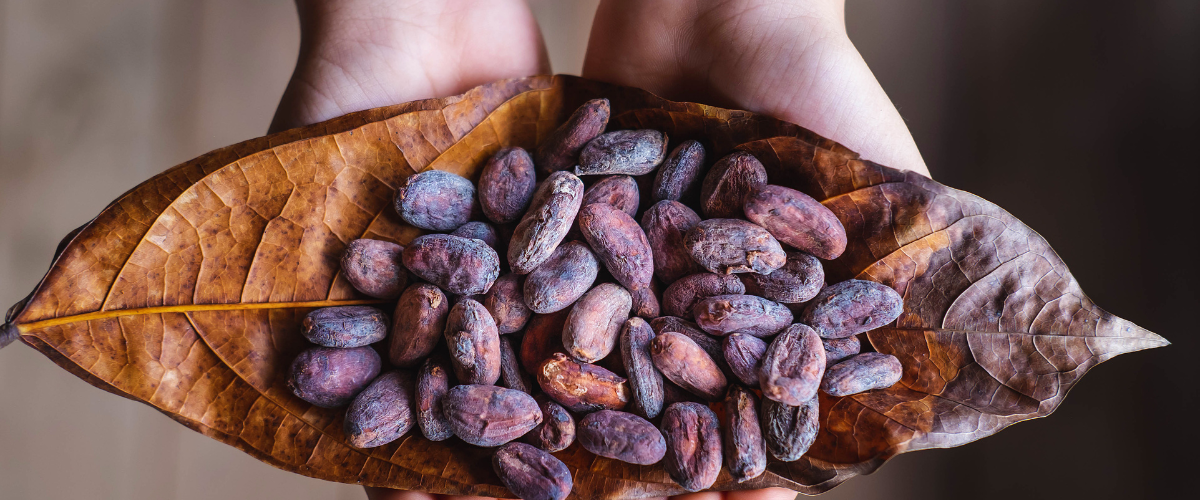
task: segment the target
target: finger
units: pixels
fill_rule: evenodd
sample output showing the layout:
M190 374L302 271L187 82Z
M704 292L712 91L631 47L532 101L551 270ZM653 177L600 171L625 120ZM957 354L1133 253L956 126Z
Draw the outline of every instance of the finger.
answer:
M365 487L368 500L435 500L436 496L426 493L398 490L385 488Z
M670 500L722 500L723 496L723 492L702 492L698 493L694 493L681 495L670 497Z
M726 492L725 499L728 500L793 500L798 498L798 493L794 491L783 488L767 488L763 489L735 491Z

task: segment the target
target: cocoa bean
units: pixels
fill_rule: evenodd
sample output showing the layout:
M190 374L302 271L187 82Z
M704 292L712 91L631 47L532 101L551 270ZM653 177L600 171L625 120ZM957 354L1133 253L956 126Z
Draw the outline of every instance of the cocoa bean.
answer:
M869 352L852 356L830 367L826 372L820 386L822 391L832 396L847 396L875 389L882 389L890 387L900 380L903 370L898 358L891 355L875 352Z
M305 338L315 344L328 347L345 348L364 346L383 340L387 336L388 318L383 312L373 307L365 306L340 306L315 309L306 315L302 322L301 331Z
M655 202L666 200L680 201L689 198L688 194L693 194L697 187L697 183L700 179L699 174L704 164L706 153L704 148L698 141L689 140L681 143L669 154L657 173L653 184L651 200Z
M482 304L472 299L463 299L452 308L446 321L445 338L455 374L460 383L489 385L496 383L500 376L501 368L499 334L493 318Z
M562 310L570 306L590 289L599 272L599 262L593 252L583 242L571 241L559 246L548 259L531 272L526 278L523 287L523 294L526 306L535 313L546 314Z
M529 373L536 374L539 370L542 362L548 359L556 352L566 352L561 342L563 329L570 310L564 310L549 314L534 314L529 322L522 339L519 355L522 367Z
M660 164L666 156L667 136L664 132L649 129L621 130L604 133L591 140L580 153L578 163L575 169L576 175L608 175L613 174L642 175L650 172Z
M581 206L586 206L593 203L606 203L624 212L632 217L636 215L639 207L640 197L637 183L633 177L626 175L615 175L602 178L585 191Z
M573 112L567 120L538 145L535 155L535 162L541 172L549 174L558 171L571 169L576 163L583 148L593 139L603 132L609 119L610 105L608 99L594 99L585 103Z
M495 249L498 243L498 235L496 229L492 226L484 222L475 221L464 224L449 234L470 239L476 239L482 241L487 245Z
M703 299L714 296L743 294L746 290L743 282L733 275L724 275L712 273L699 273L686 276L672 283L666 290L663 297L663 314L681 317L687 319L695 319L692 310L696 303ZM737 276L756 276L752 272Z
M797 407L764 398L762 402L762 431L765 444L772 455L781 461L788 462L799 460L808 450L815 440L819 429L819 398L815 396Z
M823 338L844 338L874 329L895 321L903 311L903 298L892 288L872 281L860 280L848 280L826 287L809 302L800 318L801 322L809 325Z
M572 411L585 412L603 409L623 410L629 401L629 386L626 380L606 369L595 365L578 363L563 353L555 353L543 363L536 373L539 387L552 399Z
M344 349L325 347L312 347L300 353L290 366L288 386L296 396L316 406L327 408L345 406L379 374L382 365L380 356L369 346Z
M700 300L692 309L697 325L706 332L717 335L725 335L736 332L762 337L773 335L789 325L793 319L791 311L784 305L754 295L719 295Z
M732 374L724 358L722 343L722 339L710 335L704 332L693 323L674 316L664 316L653 319L650 323L657 335L666 331L680 333L690 338L707 353L721 368L723 373Z
M608 410L601 410L584 416L578 426L578 439L583 448L596 455L638 465L651 465L661 460L666 452L666 443L661 432L647 420L631 413Z
M767 464L766 450L758 416L758 402L753 392L734 384L729 390L724 401L721 423L723 431L723 452L726 467L735 480L740 483L756 478L764 472Z
M575 304L568 315L562 334L563 345L569 355L582 362L593 363L606 357L615 347L622 326L629 317L632 301L629 292L620 286L612 283L605 283L597 286L582 296Z
M475 188L470 180L449 172L437 170L427 170L408 177L398 190L395 199L395 207L397 212L405 222L418 228L434 231L451 231L470 221L472 215L480 210L475 198Z
M661 426L661 430L666 442L667 450L665 454L664 467L671 478L686 490L693 492L704 490L712 486L718 475L722 462L722 447L716 415L706 406L698 403L682 402L671 405L664 411Z
M392 332L389 343L389 359L392 364L401 367L414 366L433 351L443 334L450 307L447 298L438 287L424 283L417 283L407 288L397 302L393 315Z
M414 380L410 373L402 371L391 371L380 376L354 398L347 411L343 426L348 442L356 448L373 448L392 442L409 432L415 424L413 389Z
M566 449L574 442L576 435L576 424L572 415L562 406L551 400L544 394L539 394L535 396L542 413L542 422L522 438L526 442L549 452L556 452Z
M760 387L764 397L790 405L800 405L812 398L816 393L825 370L825 352L817 334L806 325L797 323L789 327L781 333L771 342L763 356L759 374Z
M424 436L431 441L441 441L453 437L453 432L443 412L443 400L451 385L449 373L443 361L428 357L418 372L415 390L416 410L417 422Z
M519 390L526 393L532 393L533 386L531 378L521 368L515 352L512 345L510 336L504 336L499 338L500 353L500 381L503 386L512 389Z
M523 288L524 276L511 273L498 278L490 290L483 297L482 302L494 318L500 334L507 334L520 331L526 324L533 313L525 303Z
M528 274L549 258L562 241L573 224L581 204L584 190L583 182L577 177L567 172L556 172L545 180L535 193L529 209L514 230L508 246L507 257L511 270L518 274Z
M488 219L498 224L506 224L518 221L525 212L528 207L536 187L536 174L533 160L523 148L517 147L502 148L491 156L482 169L478 182L478 196L482 211Z
M838 339L822 339L822 344L826 354L826 360L827 372L829 367L849 357L859 354L861 350L860 340L855 336Z
M348 282L358 291L372 297L390 299L398 297L408 283L408 275L401 261L403 247L392 242L369 239L355 239L348 244L341 261L341 269Z
M762 358L766 351L768 346L762 339L751 335L739 333L734 333L724 338L723 347L724 356L731 370L738 379L750 387L759 387L759 374Z
M489 385L469 385L452 386L443 399L443 411L454 434L467 443L484 447L495 447L518 438L538 425L542 418L541 411L533 397L523 392Z
M474 295L486 292L499 276L499 258L495 250L478 240L443 234L427 234L416 238L403 250L403 264L415 275L451 293L459 295Z
M499 448L493 456L493 469L504 485L515 495L524 500L564 500L570 493L573 487L573 479L570 471L564 463L549 453L524 443L509 443Z
M635 316L624 323L620 336L621 358L626 369L631 396L629 411L648 419L656 418L663 408L663 376L654 366L649 345L656 335L647 321Z
M786 263L786 255L779 243L764 229L747 221L736 219L710 219L702 221L689 230L685 237L685 243L692 258L704 268L711 272L723 274L755 272L761 274L769 274Z
M651 319L657 317L661 314L661 308L656 289L658 286L653 280L650 285L647 287L630 291L632 303L632 314L645 319Z
M641 225L649 242L653 257L654 273L662 282L671 283L687 275L699 272L703 269L692 258L685 243L685 236L688 231L701 221L700 217L691 209L679 202L666 200L654 205L643 214Z
M815 257L802 252L786 252L786 264L767 275L752 273L744 273L737 275L745 285L746 293L763 297L773 301L788 304L796 304L808 301L815 297L824 285L824 272L819 260Z
M668 379L681 387L710 401L717 401L723 396L727 385L727 380L722 371L713 358L695 342L685 335L674 332L661 332L651 341L650 350L654 366Z
M750 191L767 184L767 174L764 166L751 154L741 151L737 151L718 160L710 169L704 179L701 188L701 212L708 218L728 218L743 217L743 207L745 199Z
M663 404L664 408L680 402L693 402L703 404L708 404L707 400L688 391L680 387L669 380L664 379L664 402Z
M746 218L766 229L781 243L826 260L836 259L845 250L847 239L845 229L833 212L808 195L793 189L775 185L764 185L746 195L743 208Z
M648 287L653 276L654 265L652 252L645 233L633 218L610 205L604 204L591 204L583 207L579 213L579 227L585 238L600 260L615 279L629 290L638 290Z

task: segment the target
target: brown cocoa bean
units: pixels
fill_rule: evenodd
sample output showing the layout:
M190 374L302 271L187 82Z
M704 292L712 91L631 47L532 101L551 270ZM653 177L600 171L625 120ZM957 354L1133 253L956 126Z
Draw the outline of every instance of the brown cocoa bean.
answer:
M663 408L663 376L654 366L649 346L655 335L653 328L641 317L633 317L623 324L620 336L621 358L626 369L631 396L629 411L648 419L656 418Z
M648 173L661 164L666 155L667 135L661 131L648 129L621 130L604 133L591 140L580 153L578 163L575 169L576 175L600 175L623 174L636 176Z
M685 243L685 236L688 231L701 221L700 217L691 209L679 202L666 200L654 205L643 214L641 225L649 242L653 257L654 273L662 282L671 283L687 275L696 273L702 270L698 263L692 258Z
M556 452L566 449L574 442L576 434L576 424L574 418L564 407L553 401L543 394L535 396L542 413L542 422L522 438L526 442L549 452Z
M822 344L826 354L826 364L827 368L845 359L858 354L862 351L860 341L857 336L852 336L840 339L822 339Z
M472 299L462 299L452 308L446 321L445 338L455 375L460 383L489 385L496 383L500 376L501 368L501 357L498 331L493 318L482 304Z
M893 322L902 314L904 306L903 299L893 288L871 281L861 280L847 280L824 288L820 293L809 302L800 318L801 322L810 326L823 338L844 338L868 331Z
M402 263L403 246L387 241L368 239L355 239L348 244L341 261L341 269L348 282L358 291L372 297L390 299L398 297L408 283L408 274Z
M401 367L409 367L414 366L431 353L438 343L444 332L450 305L447 298L438 287L424 283L417 283L407 288L397 302L393 315L392 331L389 344L389 359L392 364Z
M626 175L615 175L602 178L586 190L581 206L586 206L593 203L606 203L624 212L632 217L636 215L639 207L640 197L637 183L633 177Z
M717 401L723 396L727 385L727 380L722 371L713 358L695 342L685 335L674 332L661 332L651 341L650 350L654 366L667 378L684 389L703 397L709 401Z
M542 364L537 372L538 385L549 397L572 411L585 412L603 409L623 410L629 401L629 388L627 380L597 365L579 363L562 353L555 353Z
M488 246L483 241L444 234L427 234L416 238L403 250L403 264L415 275L451 293L459 295L474 295L486 292L499 276L499 257L495 250Z
M413 386L414 382L411 374L403 371L391 371L380 376L354 398L347 411L344 421L343 428L349 443L356 448L373 448L392 442L409 432L415 424Z
M614 349L622 326L629 316L632 305L630 294L621 286L611 283L603 283L585 293L575 304L568 315L562 334L562 341L567 353L581 362L592 363L604 358Z
M725 335L736 332L762 337L773 335L792 323L793 317L791 311L784 305L754 295L719 295L699 300L693 308L693 315L698 326L706 332L716 335Z
M706 406L698 403L682 402L671 405L664 411L661 426L661 430L666 442L667 450L665 454L664 467L671 478L686 490L694 492L703 490L712 486L718 475L722 462L722 447L717 416Z
M434 231L451 231L471 220L473 214L479 212L480 208L475 198L475 187L470 180L449 172L437 170L427 170L408 177L398 190L395 199L395 207L397 212L405 222L418 228Z
M710 219L702 221L689 230L685 237L685 243L692 258L704 268L711 272L723 274L755 272L761 274L769 274L786 263L786 255L779 243L764 229L747 221L736 219Z
M701 212L708 218L734 218L743 217L743 207L745 199L750 191L767 184L767 174L764 166L751 154L741 151L737 151L718 160L710 169L704 179L701 188Z
M312 347L300 353L290 366L288 386L296 396L314 405L325 408L345 406L379 374L382 365L380 356L369 346L344 349L325 347Z
M657 289L658 285L652 280L651 284L647 287L631 291L632 309L631 313L636 316L646 319L651 319L657 317L661 314L661 308L657 293Z
M795 406L785 404L766 398L762 400L762 431L765 444L772 455L781 461L788 462L799 460L808 450L816 439L819 428L819 398L815 396L801 405Z
M651 320L650 325L658 335L666 331L680 333L690 338L716 361L721 368L723 373L732 374L725 362L723 353L722 340L704 332L693 323L674 316L663 316Z
M364 346L383 340L387 336L388 318L383 312L373 307L365 306L339 306L315 309L306 315L302 322L301 331L305 338L315 344L328 347L345 348Z
M752 391L734 384L729 390L724 401L721 421L723 433L723 453L726 466L735 480L740 483L756 478L764 472L767 464L766 450L758 416L758 401Z
M521 369L515 350L513 349L510 336L504 336L499 338L500 351L500 381L502 386L512 389L519 390L526 393L532 393L533 386L531 378Z
M482 302L491 314L497 324L499 333L506 334L517 332L524 328L533 313L525 303L523 288L525 276L511 273L500 277L483 297Z
M428 357L418 372L415 389L416 411L417 422L424 436L431 441L441 441L453 437L453 432L443 412L443 399L451 386L449 373L443 361Z
M646 235L634 219L627 214L607 204L593 204L582 207L578 216L580 230L598 258L617 281L630 290L639 290L649 286L653 275L654 268L653 255Z
M482 169L478 182L478 196L482 211L488 219L498 224L506 224L518 221L525 212L528 207L536 187L536 174L533 160L523 148L517 147L502 148L491 156Z
M599 273L599 262L595 254L583 243L576 241L570 241L559 246L548 259L527 275L523 287L523 294L526 306L535 313L546 314L566 309L590 289Z
M767 275L752 273L744 273L737 275L745 285L746 293L763 297L773 301L788 304L796 304L808 301L815 297L824 285L824 272L819 260L815 257L802 252L787 252L786 262L783 266Z
M734 333L724 338L723 347L724 357L735 377L750 387L759 387L759 374L762 358L768 347L767 343L755 336L739 333Z
M869 352L852 356L830 367L826 371L820 386L822 391L832 396L847 396L875 389L882 389L890 387L900 380L903 372L900 362L895 356L876 352Z
M610 105L608 99L594 99L585 103L574 111L567 120L538 145L535 156L535 162L541 172L549 174L557 171L568 170L574 167L581 152L588 143L603 132L609 119Z
M562 241L574 222L582 201L584 186L579 178L567 172L555 172L540 185L530 204L530 208L514 230L508 246L507 257L511 270L518 274L528 274L549 258Z
M496 229L492 226L484 222L474 221L464 224L450 233L452 235L470 239L476 239L482 241L490 247L495 249L498 243L498 235Z
M495 447L518 438L538 425L542 418L541 411L533 397L523 392L490 385L469 385L452 386L443 399L443 411L454 434L467 443L484 447Z
M499 448L493 456L493 469L507 489L522 500L564 500L573 489L573 479L570 471L564 463L549 453L524 443L509 443Z
M737 276L754 275L750 273L738 275L724 275L704 272L686 276L672 283L666 290L663 297L663 314L681 317L687 319L695 319L692 310L696 303L705 298L722 295L731 295L742 294L746 291L742 281Z
M837 258L846 249L847 237L843 225L829 209L808 195L790 188L774 185L764 185L746 195L744 203L744 212L747 219L765 228L781 243L823 259L830 260Z
M680 201L690 198L689 193L694 195L700 178L699 174L704 164L706 153L704 148L698 141L689 140L681 143L669 154L657 173L653 184L651 200L655 202L666 200Z
M529 373L534 374L538 372L542 362L548 359L556 352L566 352L561 342L563 330L569 310L563 310L554 313L546 314L534 314L529 322L522 339L519 354L522 367Z
M602 410L583 416L578 427L578 439L583 448L596 455L638 465L649 465L659 462L666 453L666 443L661 432L647 420L631 413L608 410Z
M797 323L789 327L781 333L771 342L763 356L759 374L760 387L764 397L795 406L800 405L812 398L816 393L825 370L825 352L817 334L806 325Z

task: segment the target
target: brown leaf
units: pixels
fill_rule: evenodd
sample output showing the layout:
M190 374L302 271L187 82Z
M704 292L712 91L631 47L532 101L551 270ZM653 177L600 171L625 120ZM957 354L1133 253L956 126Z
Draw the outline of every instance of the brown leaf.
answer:
M1073 384L1091 367L1118 354L1166 345L1165 339L1099 309L1082 292L1064 264L1041 237L1002 209L976 196L859 158L845 147L792 124L747 112L663 100L646 92L564 76L539 76L487 84L457 96L370 110L220 149L168 170L128 192L67 240L40 285L8 315L0 339L13 333L69 371L103 389L151 405L185 425L283 469L322 479L452 494L507 496L490 465L490 452L451 441L431 442L414 433L383 447L361 451L348 445L342 431L342 411L321 409L297 399L284 387L288 363L305 345L298 323L312 307L381 303L357 295L338 271L338 259L347 242L362 236L405 244L420 232L404 224L391 208L392 193L408 175L434 167L475 179L485 160L501 147L520 146L533 151L581 102L604 96L612 102L610 129L654 128L676 140L701 139L715 159L739 148L759 157L775 183L793 187L821 200L845 225L850 243L842 257L826 266L830 283L854 277L887 283L905 296L905 312L896 323L867 334L875 350L897 356L906 370L899 385L842 398L821 397L821 432L807 455L796 463L770 462L766 474L740 485L723 471L713 490L784 486L808 493L822 492L855 475L870 472L899 452L955 446L992 434L1011 423L1052 413ZM576 445L557 454L575 475L575 498L625 498L681 494L660 465L637 466L596 457Z

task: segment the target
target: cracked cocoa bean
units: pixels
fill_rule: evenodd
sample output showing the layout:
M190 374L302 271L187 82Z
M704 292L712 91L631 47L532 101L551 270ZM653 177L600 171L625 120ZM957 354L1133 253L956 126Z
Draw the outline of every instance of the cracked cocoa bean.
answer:
M621 130L604 133L591 140L579 154L579 160L575 169L576 175L599 175L622 174L637 176L652 172L665 159L668 136L664 132L650 129Z
M418 372L415 389L416 420L424 436L431 441L443 441L453 436L453 432L443 412L443 400L451 385L449 373L443 361L428 357Z
M542 420L541 410L532 396L520 391L489 385L475 385L469 384L451 387L443 399L443 411L454 434L467 443L484 447L495 447L516 439L537 426Z
M585 191L581 206L586 206L593 203L606 203L624 212L632 217L636 215L640 202L640 197L637 183L633 177L626 175L615 175L602 178Z
M825 351L816 332L806 325L798 323L789 327L777 336L768 347L762 358L759 374L760 387L764 397L790 405L800 405L813 398L819 388L825 369Z
M580 209L578 218L580 230L598 258L617 281L630 290L640 290L649 286L654 272L653 255L646 235L634 219L627 214L607 204L591 204Z
M416 238L404 249L402 258L405 266L415 275L453 294L470 296L487 292L499 275L499 258L497 252L482 241L444 234L427 234Z
M685 335L674 332L661 332L651 341L650 350L654 366L667 378L682 388L700 396L709 401L717 401L723 396L727 385L727 380L722 371L713 358L694 341Z
M518 274L528 274L549 258L565 237L574 222L582 201L584 186L579 178L567 172L555 172L540 185L530 204L530 208L514 230L508 246L507 257L511 270Z
M734 333L724 338L723 347L724 357L735 377L750 387L759 387L759 373L762 358L768 347L767 343L755 336L739 333Z
M586 412L604 409L622 410L629 402L629 385L625 379L600 366L579 363L562 353L555 353L543 363L536 373L539 386L549 397L572 411L579 412Z
M575 166L580 153L589 142L604 131L610 115L610 105L608 99L593 99L585 103L574 111L567 120L538 145L535 155L535 163L543 173L550 174L557 171L568 170Z
M749 193L767 183L767 174L764 166L751 154L741 151L737 151L718 160L710 169L703 181L701 188L701 212L708 218L735 218L744 216L743 207L745 199Z
M312 347L300 353L291 365L287 385L296 396L314 405L325 408L332 408L345 406L379 374L382 364L380 356L369 346L344 349L325 347Z
M661 308L656 289L658 285L653 280L648 287L630 291L632 303L632 314L645 319L651 319L657 317L661 314Z
M571 241L559 246L548 259L527 275L523 287L523 294L526 306L535 313L546 314L562 310L570 306L591 288L599 273L599 262L593 252L583 242Z
M564 327L569 310L563 310L554 313L546 314L534 314L528 324L522 339L519 355L522 367L529 373L534 374L538 373L542 363L557 352L566 353L561 341L562 337L561 333Z
M685 237L685 243L692 258L704 268L711 272L723 274L755 272L761 274L769 274L786 263L786 255L779 243L764 229L747 221L736 219L710 219L702 221L689 230Z
M758 276L752 273L737 275L724 275L712 273L699 273L686 276L676 281L666 288L663 298L663 312L668 315L681 317L689 320L694 318L692 309L699 301L709 297L724 295L734 295L746 293L746 288L737 276Z
M679 202L666 200L654 205L643 214L641 224L652 251L653 259L654 273L663 283L672 283L684 276L702 271L701 267L691 256L685 243L685 236L688 231L701 221L700 217L691 209Z
M521 368L515 352L512 346L510 336L504 336L499 338L500 353L500 381L503 386L512 389L519 390L526 393L532 393L533 386L530 377Z
M664 467L672 479L685 489L692 492L700 491L711 487L716 480L722 464L722 446L717 417L707 406L698 403L682 402L671 405L664 411L661 426L661 430L667 445L667 450L664 457Z
M767 275L752 273L745 273L737 275L745 285L746 293L763 297L773 301L788 304L796 304L808 301L815 297L824 285L824 272L819 260L811 255L801 252L786 252L786 264Z
M903 299L893 288L871 281L851 279L826 287L808 303L800 318L801 322L810 326L823 338L845 338L877 328L895 321L903 311Z
M767 460L765 444L758 416L758 402L753 392L734 384L729 390L724 401L722 418L723 440L723 452L726 467L735 480L740 483L756 478L765 471Z
M797 461L806 453L816 439L819 428L819 398L815 396L799 406L792 406L766 398L763 399L761 417L763 438L768 450L776 458L785 462Z
M391 371L380 376L365 389L357 395L348 408L344 421L343 428L349 443L356 448L373 448L395 441L410 431L415 424L413 389L413 378L410 373L402 371Z
M486 218L498 224L506 224L518 221L525 212L528 207L536 187L536 174L532 158L523 148L517 147L502 148L491 156L482 169L478 182L478 195L481 208Z
M681 143L669 154L657 173L653 184L651 200L655 202L666 200L681 201L694 196L700 178L699 174L704 164L706 153L704 148L698 141L689 140Z
M464 224L450 233L452 235L470 239L476 239L482 241L490 247L495 249L498 243L498 235L496 229L492 226L484 222L474 221Z
M520 331L526 324L533 313L525 303L523 288L524 276L512 273L499 277L491 288L483 297L481 301L492 315L496 323L500 334L507 334Z
M348 282L358 291L372 297L390 299L398 297L408 282L407 272L402 264L403 246L387 241L368 239L355 239L348 244L341 261L341 269Z
M398 190L395 199L395 207L397 212L405 222L418 228L434 231L451 231L471 220L473 214L481 209L475 199L475 186L471 181L453 173L437 170L427 170L408 177Z
M858 354L861 352L861 347L860 340L855 336L838 339L822 339L822 344L826 354L826 364L827 368L845 359Z
M593 363L606 357L614 349L623 324L629 318L632 302L629 292L622 287L612 283L605 283L597 286L586 293L575 303L568 315L562 334L563 345L569 355L582 362Z
M447 298L441 290L435 286L424 283L417 283L407 288L397 302L393 315L392 332L389 343L389 359L392 364L401 367L414 366L433 351L443 334L450 308Z
M747 219L765 228L781 243L823 259L830 260L837 258L846 249L847 237L843 225L831 211L815 199L797 190L777 185L766 185L754 190L747 195L744 202L744 212Z
M638 465L649 465L659 462L666 453L666 443L661 432L647 420L631 413L608 410L601 410L584 416L578 425L578 439L583 448L596 455Z
M454 372L460 383L489 385L496 383L500 376L501 368L501 357L498 331L493 318L482 304L472 299L463 299L452 308L446 321L445 338Z
M653 329L643 318L633 317L624 323L620 336L621 358L626 369L631 396L629 411L648 419L656 418L663 408L663 376L654 366L649 346L655 335Z
M551 400L544 394L538 394L535 398L539 405L543 418L541 423L521 438L526 442L549 452L556 452L566 449L574 442L576 435L576 424L572 415L562 406Z
M820 386L822 391L832 396L847 396L875 389L881 389L890 387L900 380L903 370L900 361L894 356L876 352L869 352L852 356L830 367L826 372Z
M388 334L388 318L383 312L373 307L365 306L339 306L315 309L306 315L301 324L301 333L312 343L326 347L347 348L363 346L383 340Z
M706 332L717 335L725 335L736 332L762 337L773 335L792 323L793 317L791 311L784 305L754 295L719 295L700 300L692 309L697 325Z
M570 471L564 463L549 453L524 443L509 443L499 448L492 457L493 469L506 488L523 500L564 500L573 489L573 479Z

